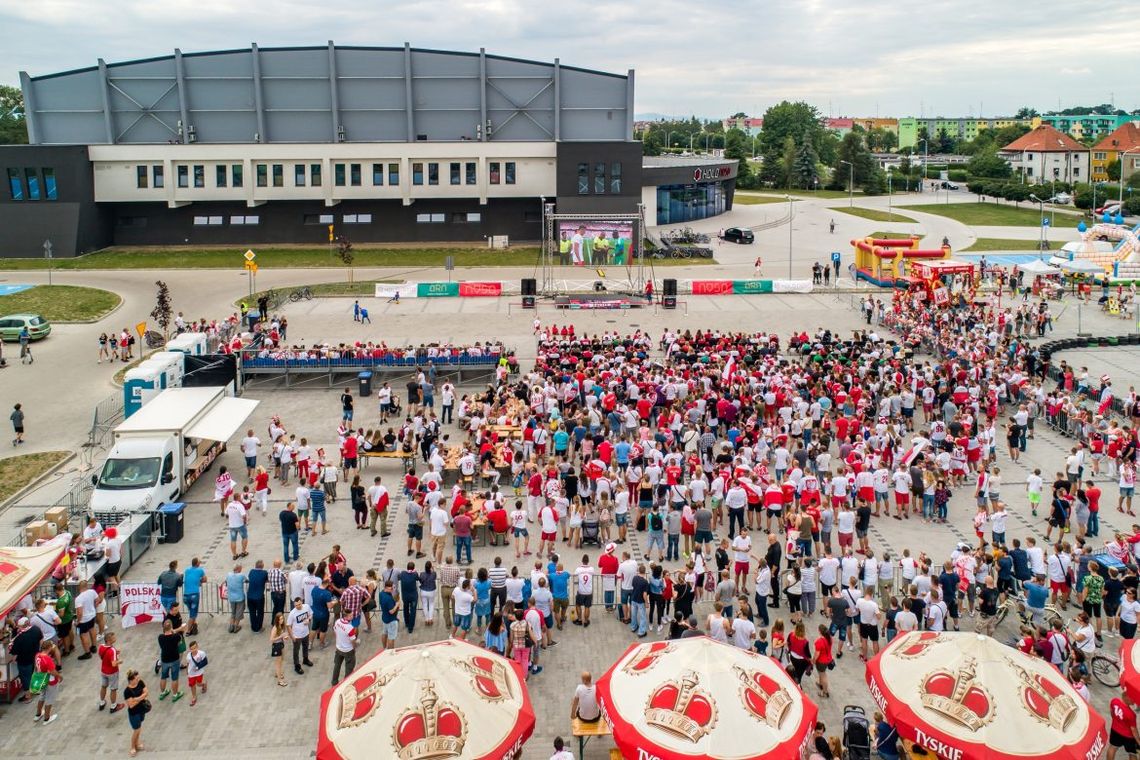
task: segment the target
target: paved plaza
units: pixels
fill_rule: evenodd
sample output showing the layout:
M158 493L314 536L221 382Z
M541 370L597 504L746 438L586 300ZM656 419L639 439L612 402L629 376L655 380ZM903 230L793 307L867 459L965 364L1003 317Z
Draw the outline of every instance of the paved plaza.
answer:
M320 694L330 685L332 648L313 653L314 668L299 677L287 667L288 688L275 685L267 632L228 634L226 615L202 615L198 640L209 655L209 692L195 705L157 701L155 625L118 632L126 668L138 668L150 687L155 708L144 725L145 756L211 758L306 758L314 754ZM66 448L78 453L58 477L0 515L0 534L11 534L33 511L102 461L102 450L81 449L94 403L115 391L109 380L116 367L95 364L97 333L136 322L149 310L155 273L71 273L65 280L117 289L127 297L123 309L98 325L64 325L38 350L34 368L13 367L0 376L0 390L7 400L19 396L28 412L29 449ZM384 339L391 345L437 341L499 340L516 349L525 370L535 356L530 313L507 299L407 300L400 304L369 303L374 325L360 327L351 321L351 299L320 299L286 306L290 343ZM858 294L824 291L806 295L686 297L677 311L558 312L546 307L537 312L545 324L573 322L578 334L643 330L657 338L664 328L789 332L827 327L844 337L863 326L852 306ZM58 706L60 720L47 727L33 723L30 705L0 707L0 752L5 757L125 757L130 733L124 716L97 711L98 664L68 658ZM541 653L545 671L528 682L538 719L524 758L549 758L554 736L569 737L569 702L581 670L599 675L636 639L625 626L596 606L590 629L571 626L554 634L559 644ZM153 582L171 559L185 567L197 556L216 583L232 568L224 522L211 500L213 483L199 483L189 492L185 538L178 544L154 546L126 576L125 582ZM340 389L313 385L288 390L258 382L245 395L261 402L249 424L264 440L268 417L276 413L288 430L329 451L335 451ZM338 502L329 506L330 535L302 535L301 560L317 562L337 543L358 575L391 559L400 567L407 561L402 497L395 498L391 538L381 539L353 529L345 482ZM972 540L972 489L958 488L950 504L950 524L941 527L880 517L872 524L874 550L926 552L940 563L959 540ZM1010 537L1044 536L1044 522L1031 517L1020 485L1035 466L1048 476L1061 466L1072 441L1042 426L1019 463L1010 463L1001 445L998 457L1012 514ZM168 272L177 308L189 316L221 316L245 286L235 273ZM820 700L814 686L806 687L830 733L839 733L843 705L856 704L873 711L857 654L849 653L831 674L831 698ZM1134 382L1140 366L1136 349L1085 349L1058 358L1112 374L1121 390ZM282 554L276 514L293 490L277 488L267 517L252 513L247 571L258 558L268 563ZM718 252L722 266L657 271L657 277L724 277L750 273L752 256L778 246L778 232L760 235L761 247ZM828 212L817 205L797 225L814 247L798 249L794 264L799 277L826 254ZM1095 334L1124 334L1135 328L1092 307L1082 309L1081 328ZM1130 526L1115 509L1117 484L1103 481L1102 536ZM319 273L266 272L266 284L277 286L344 276L328 269ZM402 470L398 460L375 460L362 472L366 483L378 473L395 492ZM445 637L440 624L400 633L399 646ZM515 565L514 551L478 546L474 566L489 566L496 554ZM357 401L356 425L375 427L378 413L373 399ZM1079 321L1073 306L1058 319L1056 337L1075 335ZM874 223L844 217L843 239L868 232ZM361 663L379 648L379 632L364 635L357 662ZM220 461L237 474L243 470L236 439ZM613 741L596 739L586 751L587 758L606 758ZM561 559L571 571L584 553L560 545ZM1093 684L1093 703L1103 714L1111 693ZM772 207L741 207L738 216L776 215ZM939 234L956 223L938 218L928 234ZM511 270L493 275L503 279L531 276L532 272ZM1004 640L1016 632L1008 619L997 635ZM695 610L702 621L712 605L706 601ZM643 538L635 535L630 545L639 557ZM405 273L409 279L430 279L433 273ZM808 618L809 635L822 617ZM591 547L586 552L595 563L600 550ZM1108 638L1105 648L1114 650L1120 640ZM469 383L459 393L481 388ZM454 426L443 431L459 438Z

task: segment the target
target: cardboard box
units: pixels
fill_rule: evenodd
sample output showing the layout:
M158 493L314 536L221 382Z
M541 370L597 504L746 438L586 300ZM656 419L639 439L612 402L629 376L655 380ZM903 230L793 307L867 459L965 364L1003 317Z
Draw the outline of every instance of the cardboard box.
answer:
M66 532L68 529L69 521L68 508L64 506L59 506L48 509L44 514L44 520L56 524L58 532Z
M37 540L51 538L49 524L46 520L36 520L29 523L25 527L25 545L30 546L34 545Z

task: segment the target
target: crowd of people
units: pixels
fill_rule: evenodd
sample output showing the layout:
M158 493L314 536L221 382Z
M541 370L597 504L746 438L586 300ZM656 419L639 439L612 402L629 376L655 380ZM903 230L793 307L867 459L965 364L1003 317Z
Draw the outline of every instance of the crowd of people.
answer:
M536 320L536 363L521 376L499 375L487 389L461 397L449 382L438 385L430 362L409 382L402 422L383 393L378 426L396 420L381 438L354 427L355 398L342 393L338 452L318 450L271 419L267 447L250 431L241 444L249 483L242 488L223 470L215 494L229 529L233 568L219 580L231 610L230 630L268 634L276 681L285 687L286 643L298 677L313 666L311 652L333 646L332 684L351 673L363 638L378 628L380 648L390 648L421 626L475 642L517 661L533 678L569 626L586 629L604 613L628 625L631 637L683 638L700 634L775 658L815 697L830 698L829 674L845 653L870 658L899 631L973 628L993 635L1006 604L1019 605L1025 622L1017 645L1057 666L1086 697L1087 660L1106 637L1133 638L1137 624L1137 561L1140 525L1101 538L1102 481L1119 478L1119 513L1131 515L1137 444L1135 421L1101 407L1108 378L1095 393L1087 377L1069 372L1055 389L1015 310L979 305L918 312L899 302L863 304L868 325L845 340L823 327L812 334L730 333L715 330L582 334L569 325L544 327ZM181 699L180 671L185 666L193 705L206 690L204 653L193 637L205 573L197 559L183 572L174 564L159 577L166 614L159 640L159 701ZM347 480L355 527L388 535L400 496L408 560L372 569L370 556L351 564L338 545L328 556L300 562L298 535L329 530L328 510ZM123 709L115 702L119 654L106 634L96 643L94 608L103 593L84 588L74 599L56 599L58 615L78 619L84 658L98 653L112 710L125 709L140 726L149 694L136 673ZM1018 459L1061 404L1069 418L1090 417L1052 482L1038 469L1022 477ZM279 515L283 557L246 564L249 514L266 511L269 483L289 488L298 483ZM895 550L874 539L873 526L885 520L925 521L945 542ZM398 485L359 472L363 448L403 449L414 462ZM18 660L40 673L41 655L31 619L17 621ZM975 542L941 530L962 508L954 494L969 494ZM499 549L491 562L476 567L470 548L480 532ZM1045 621L1048 607L1081 609L1073 625ZM889 726L882 724L879 753L897 753ZM57 666L65 652L54 644L44 650ZM815 752L830 759L826 735ZM53 721L46 690L41 715Z

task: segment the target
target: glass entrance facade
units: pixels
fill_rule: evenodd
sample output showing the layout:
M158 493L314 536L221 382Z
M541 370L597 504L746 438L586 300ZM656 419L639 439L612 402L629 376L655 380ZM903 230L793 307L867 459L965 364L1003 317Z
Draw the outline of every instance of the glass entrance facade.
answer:
M708 183L661 186L657 187L657 225L663 225L702 219L720 214L725 211L726 200L723 181Z

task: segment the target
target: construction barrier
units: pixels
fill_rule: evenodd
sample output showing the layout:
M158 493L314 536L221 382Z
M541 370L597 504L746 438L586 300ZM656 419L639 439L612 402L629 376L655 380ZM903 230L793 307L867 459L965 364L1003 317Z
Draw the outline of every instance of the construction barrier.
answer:
M375 297L378 299L391 299L397 296L401 299L417 297L417 289L415 283L389 284L375 283Z
M732 281L723 280L693 280L691 283L691 291L693 295L727 295L733 293L733 285Z
M745 295L771 293L773 292L773 287L772 280L737 280L732 282L732 293Z
M423 298L436 297L456 297L460 295L458 282L422 282L416 284L417 297Z

